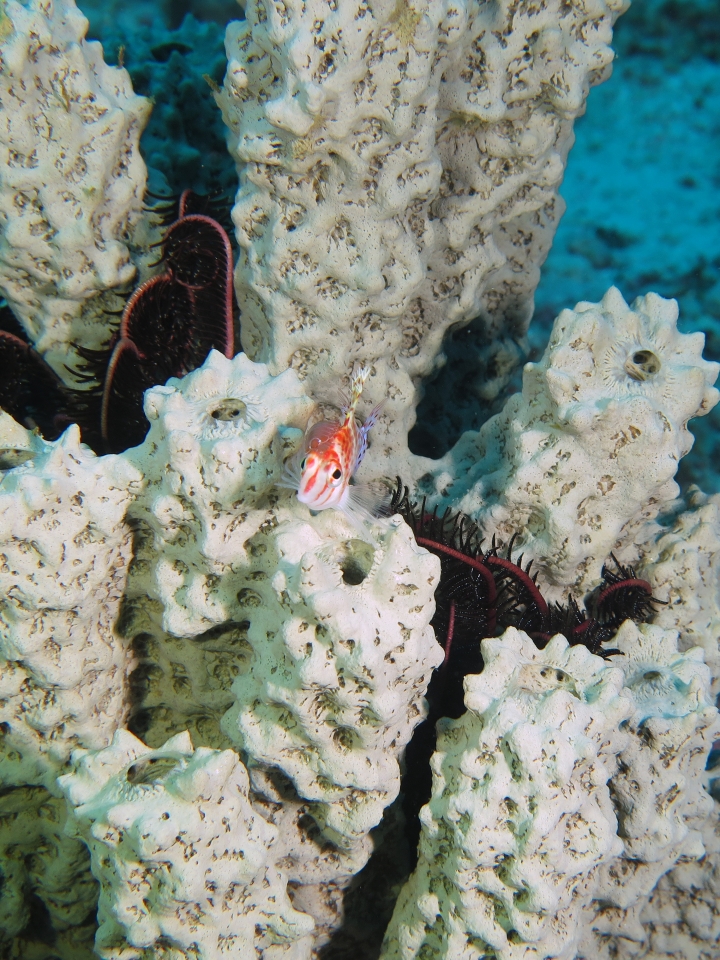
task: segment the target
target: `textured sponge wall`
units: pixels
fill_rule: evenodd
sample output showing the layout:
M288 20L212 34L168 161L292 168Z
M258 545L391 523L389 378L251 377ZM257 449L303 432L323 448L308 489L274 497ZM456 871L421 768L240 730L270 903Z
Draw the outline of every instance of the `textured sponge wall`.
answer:
M218 96L241 179L233 214L240 251L235 287L243 313L243 344L249 355L269 363L273 373L292 365L316 395L348 374L349 361L357 359L372 365L368 401L389 398L369 462L395 473L407 455L407 433L414 421L417 382L434 368L447 327L481 316L490 334L522 334L532 312L532 295L563 206L557 194L572 136L572 120L582 111L589 86L606 75L612 56L609 44L614 20L625 7L623 0L597 0L579 5L547 0L529 5L430 0L426 3L298 3L257 0L247 5L246 21L230 23L225 40L229 60L224 89Z
M10 0L4 4L0 21L0 101L4 106L0 128L0 289L36 347L65 381L69 375L65 365L72 362L71 343L81 342L85 348L97 349L109 338L109 326L102 309L118 309L109 291L126 287L136 275L130 254L130 236L141 214L146 172L137 145L151 108L149 101L134 94L127 70L106 66L99 43L84 41L87 22L72 0L35 0L27 6Z

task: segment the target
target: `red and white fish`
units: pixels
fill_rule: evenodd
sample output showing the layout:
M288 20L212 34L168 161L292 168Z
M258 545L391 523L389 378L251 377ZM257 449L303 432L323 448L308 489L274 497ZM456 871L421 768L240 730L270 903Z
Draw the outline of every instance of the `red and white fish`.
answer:
M362 367L351 379L349 400L342 407L339 421L319 421L307 430L301 450L287 466L283 484L297 490L297 499L315 512L331 508L341 510L355 526L363 531L368 521L377 520L377 510L381 497L368 485L350 483L367 450L369 431L379 418L384 401L375 407L360 426L356 417L357 406L370 371L369 367Z

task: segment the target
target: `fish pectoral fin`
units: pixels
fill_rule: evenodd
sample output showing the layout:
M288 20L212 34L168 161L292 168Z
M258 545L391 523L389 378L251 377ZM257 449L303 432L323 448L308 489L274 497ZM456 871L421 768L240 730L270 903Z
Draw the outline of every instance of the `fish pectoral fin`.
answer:
M381 481L371 481L371 482L348 485L345 498L345 504L363 518L364 522L377 522L390 516L391 490Z
M280 480L276 482L276 486L297 491L299 490L301 478L301 472L300 465L304 452L300 450L290 457L283 465L283 472Z

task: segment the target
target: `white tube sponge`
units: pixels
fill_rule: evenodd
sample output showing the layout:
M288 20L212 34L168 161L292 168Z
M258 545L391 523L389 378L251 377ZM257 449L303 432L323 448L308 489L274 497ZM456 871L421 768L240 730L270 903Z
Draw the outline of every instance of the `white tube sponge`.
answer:
M153 752L128 731L118 731L110 746L100 751L75 751L72 771L58 779L72 810L69 832L84 839L90 849L93 871L101 885L96 951L101 958L142 958L170 949L176 957L192 960L221 960L229 954L271 960L285 956L297 960L309 959L313 919L291 908L284 875L273 866L271 849L277 833L274 827L253 811L249 801L247 772L233 750L194 749L187 733L177 735Z
M633 708L622 694L622 671L557 635L540 651L527 635L510 627L500 638L482 640L483 673L465 677L466 712L460 719L440 721L437 750L432 760L433 784L431 801L422 809L418 866L401 893L385 939L382 960L436 959L471 960L489 954L502 960L533 956L571 960L575 956L581 907L593 898L593 873L622 850L607 782L614 765L613 757L624 738L618 726Z
M124 720L127 708L127 673L131 664L130 652L114 632L131 554L131 533L123 519L129 503L141 485L142 476L120 456L97 457L81 443L78 427L72 425L57 442L46 442L5 418L0 446L16 467L0 471L0 721L3 731L2 782L6 784L44 784L52 793L56 774L75 746L103 747Z
M522 393L512 396L501 413L486 423L478 433L467 433L439 465L436 483L455 506L477 519L486 536L497 532L503 540L519 532L525 554L539 561L548 598L557 600L569 591L581 596L599 582L602 565L612 550L633 542L637 531L679 492L674 477L679 459L690 450L693 440L686 426L690 418L708 413L720 396L713 386L720 366L701 358L705 335L677 332L677 303L650 293L628 306L617 289L611 288L599 304L584 302L558 316L542 361L526 365Z
M133 726L155 746L187 724L200 744L215 747L236 743L246 751L256 792L277 812L287 872L294 883L317 888L313 910L320 918L326 890L339 900L339 887L363 867L372 848L368 835L399 790L399 756L425 711L423 698L432 670L443 657L430 626L440 561L417 546L408 527L399 520L367 542L358 539L340 512L328 511L314 518L294 495L277 488L285 459L300 441L312 404L292 369L272 378L266 367L240 355L230 360L213 351L203 366L186 377L148 391L144 405L151 427L144 443L123 455L144 475L143 492L128 509L135 535L135 553L126 591L122 632L142 659L133 681ZM237 703L221 734L217 722L237 698ZM316 654L309 660L305 650L317 630ZM293 786L278 793L274 778L280 775Z
M720 938L720 808L716 802L713 811L702 827L702 838L705 854L700 861L682 858L675 867L661 877L650 895L642 897L625 910L606 906L593 917L591 926L578 951L578 960L707 960L717 959Z
M677 651L677 633L649 624L636 624L626 620L612 641L624 655L625 687L632 692L636 708L624 728L633 735L620 754L620 768L612 779L626 850L632 857L646 859L649 852L656 858L663 846L674 845L684 840L693 827L704 822L713 809L712 799L704 789L705 763L715 735L720 729L720 719L710 691L710 673L701 648L695 647L683 653ZM655 795L653 802L644 801L640 807L635 782L645 765L650 775ZM621 776L627 787L621 794L619 786Z
M707 855L699 862L679 863L674 869L661 878L651 896L642 906L639 915L645 937L644 949L634 949L616 952L615 956L635 956L640 960L673 960L677 958L717 958L720 939L720 809L716 803L712 816L707 821L702 834ZM606 936L603 942L615 946Z
M707 496L696 488L690 490L688 508L676 514L667 526L660 528L654 540L645 542L640 548L639 574L653 584L654 595L667 603L657 607L652 617L652 622L667 629L678 630L680 650L701 646L712 675L714 695L720 694L720 495Z
M443 169L443 184L431 211L438 252L427 260L433 298L407 320L406 340L423 345L429 318L442 317L447 324L481 316L491 340L523 334L530 317L540 268L550 248L564 205L557 192L564 173L566 158L573 141L573 121L584 109L589 88L609 75L613 21L627 8L626 0L593 0L569 5L553 0L524 5L506 1L490 4L467 2L467 29L452 54L439 89L437 146Z
M250 619L247 639L255 652L251 668L237 676L232 688L236 703L223 719L223 729L248 755L250 764L279 769L289 778L329 838L343 847L358 841L379 823L384 809L397 797L400 781L399 759L414 729L426 713L424 695L433 669L443 658L429 623L434 611L433 594L439 578L439 560L416 545L410 529L397 518L371 543L337 536L337 515L329 511L309 523L284 521L274 530L261 535L268 546L262 561L269 575L248 585L241 595Z
M448 48L458 41L467 21L463 2L456 0L421 0L415 7L386 1L371 6L362 0L342 0L330 7L322 0L302 4L257 1L247 4L246 21L229 24L225 43L229 60L224 92L217 98L231 132L230 149L241 167L241 186L232 212L241 253L236 272L236 291L243 314L243 347L253 358L268 362L274 373L292 365L309 384L309 392L321 395L347 375L348 357L373 363L373 374L365 389L370 404L389 396L386 420L375 429L376 443L369 457L386 459L393 444L407 450L407 409L415 391L408 372L430 367L433 356L403 356L404 317L423 286L434 241L427 205L438 194L442 170L435 144L438 89ZM377 442L386 426L393 436ZM435 354L443 332L436 328Z
M142 527L138 554L137 577L128 590L161 601L163 629L178 636L192 636L233 618L236 602L238 571L249 562L244 543L272 518L273 490L282 475L283 461L299 442L312 405L293 370L272 378L264 364L255 364L242 353L231 360L212 350L203 366L181 379L171 378L166 385L154 387L146 393L144 408L151 427L143 444L123 455L142 472L147 486L143 498L132 508L131 515Z
M601 0L569 5L556 0L539 0L528 13L509 0L491 4L465 0L403 1L251 0L244 21L229 24L226 35L228 66L223 91L217 95L241 178L233 216L241 252L234 279L243 317L243 347L252 358L267 362L274 373L292 365L319 396L347 375L347 358L359 358L374 368L366 389L369 402L388 401L368 463L391 473L408 464L407 434L415 419L416 381L434 368L446 329L481 314L495 336L504 315L515 334L522 333L531 313L532 293L563 206L556 193L572 137L572 120L582 109L589 84L602 78L613 55L608 45L613 21L626 5L625 0Z
M677 650L677 632L648 624L637 625L626 620L612 642L624 656L612 659L622 665L625 676L625 695L632 697L634 711L623 727L629 738L618 754L618 767L610 782L624 848L622 861L600 870L596 899L627 908L651 891L660 877L680 859L698 859L705 853L700 830L713 809L713 800L705 789L705 765L715 736L720 732L720 723L710 690L710 671L703 661L703 650L697 646L683 653Z
M73 0L31 0L25 5L13 0L4 0L0 17L0 102L3 108L0 129L0 288L37 349L66 381L69 375L65 368L74 341L93 350L108 340L110 326L103 314L102 293L128 285L135 273L128 245L129 235L141 214L147 173L137 145L151 109L150 101L134 94L127 70L105 65L100 43L84 41L88 23Z

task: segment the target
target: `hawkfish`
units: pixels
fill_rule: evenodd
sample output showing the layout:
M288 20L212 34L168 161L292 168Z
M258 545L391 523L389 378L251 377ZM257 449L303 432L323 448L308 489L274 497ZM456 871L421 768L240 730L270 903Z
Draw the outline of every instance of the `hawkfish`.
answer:
M341 511L355 527L365 533L369 524L378 520L382 513L382 502L385 497L370 484L356 484L351 482L368 449L368 434L379 418L384 402L378 403L360 425L357 418L357 406L370 371L370 367L361 367L351 380L349 399L341 406L340 417L337 421L322 420L311 426L306 432L301 449L287 464L282 485L296 490L298 500L315 512L333 508Z

